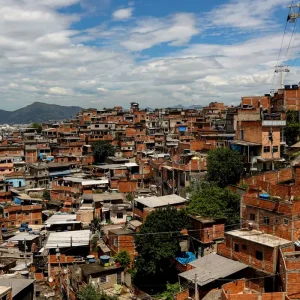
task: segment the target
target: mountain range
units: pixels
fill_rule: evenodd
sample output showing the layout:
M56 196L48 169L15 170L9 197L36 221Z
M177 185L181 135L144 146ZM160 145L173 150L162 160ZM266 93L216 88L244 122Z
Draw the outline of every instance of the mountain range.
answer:
M75 116L83 108L75 106L63 106L52 104L48 104L39 102L35 102L27 106L14 111L0 110L0 124L25 124L46 122L52 120L58 121L70 118Z

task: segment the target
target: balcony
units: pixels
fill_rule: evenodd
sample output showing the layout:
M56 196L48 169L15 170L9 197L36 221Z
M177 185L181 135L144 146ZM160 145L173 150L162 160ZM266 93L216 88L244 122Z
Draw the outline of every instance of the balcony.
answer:
M273 127L282 127L286 126L286 120L263 120L262 122L262 126Z

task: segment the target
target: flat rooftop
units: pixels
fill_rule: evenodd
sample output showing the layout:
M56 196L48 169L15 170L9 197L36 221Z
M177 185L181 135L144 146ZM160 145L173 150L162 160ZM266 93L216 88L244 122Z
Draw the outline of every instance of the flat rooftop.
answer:
M249 241L273 248L292 243L291 241L278 237L255 230L242 229L240 230L235 230L227 232L224 234L226 235L235 237Z
M182 204L186 202L187 201L186 199L175 194L171 194L173 195L169 195L157 197L154 196L152 197L138 198L133 200L144 205L147 207L153 208L166 206L169 205Z
M47 241L45 247L45 249L50 249L57 248L57 246L60 248L74 247L83 246L87 246L89 245L90 237L91 233L90 230L78 230L78 231L56 232L50 233Z
M30 285L34 283L35 280L29 279L25 279L7 278L0 278L1 286L13 287L12 288L12 296L14 297L18 295L19 293Z
M28 241L33 241L35 239L39 238L39 236L34 234L30 234L26 232L21 232L16 235L8 239L9 242L12 242L25 241L23 240Z
M104 267L97 263L93 263L91 264L87 264L81 265L79 266L82 271L82 273L86 276L92 276L93 274L97 274L102 273L113 270L120 270L124 269L123 267L119 266L120 267L114 266Z
M122 194L120 193L114 193L110 194L93 194L93 201L96 202L102 202L108 200L124 200L124 198Z
M11 290L11 287L9 286L0 286L0 295L1 297L9 291Z

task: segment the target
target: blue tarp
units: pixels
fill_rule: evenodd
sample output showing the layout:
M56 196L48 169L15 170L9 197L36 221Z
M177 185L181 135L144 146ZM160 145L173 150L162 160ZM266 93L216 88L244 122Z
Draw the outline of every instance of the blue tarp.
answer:
M19 198L15 197L14 200L15 203L20 205L22 202Z
M185 265L197 259L196 258L196 257L194 253L190 252L183 252L180 257L176 257L176 260L183 265Z
M236 151L241 152L241 146L240 145L230 144L230 146L231 150L235 150Z

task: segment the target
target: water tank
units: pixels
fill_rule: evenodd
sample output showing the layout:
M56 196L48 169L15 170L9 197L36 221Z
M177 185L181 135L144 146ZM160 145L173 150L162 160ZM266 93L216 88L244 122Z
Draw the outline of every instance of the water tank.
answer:
M105 264L109 263L110 257L111 256L105 255L101 256L100 257L101 264L105 265Z
M298 89L298 85L292 85L292 89Z
M289 90L290 89L290 85L286 85L283 87L287 90Z
M262 194L259 194L259 198L264 199L270 199L270 195L266 193Z

